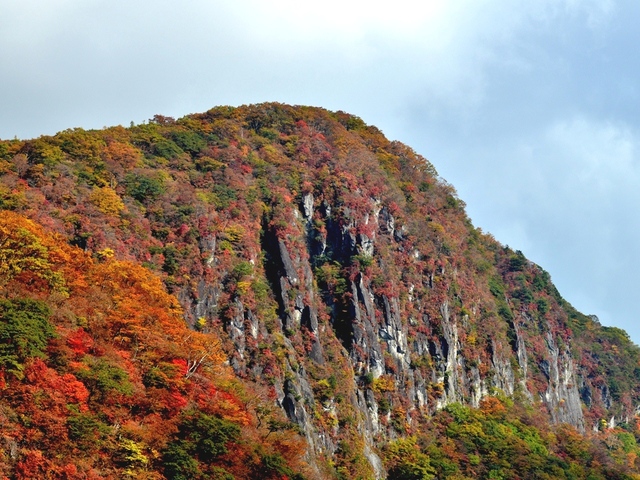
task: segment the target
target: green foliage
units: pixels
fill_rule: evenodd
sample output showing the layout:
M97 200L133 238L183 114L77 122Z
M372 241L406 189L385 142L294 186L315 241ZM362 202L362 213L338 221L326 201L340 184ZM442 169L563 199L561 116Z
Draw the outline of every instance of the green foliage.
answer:
M264 127L260 129L258 133L259 135L268 139L271 141L275 141L279 138L279 134L278 131L272 128L266 128Z
M246 277L251 275L253 271L253 267L251 263L246 261L241 261L233 267L232 273L232 277L238 281Z
M180 432L179 435L183 437L185 442L190 443L193 447L194 451L202 461L210 461L222 454L227 452L227 446L229 442L237 441L240 434L240 428L229 421L199 412L194 412L185 415L185 417L179 428Z
M258 278L258 279L253 280L251 284L251 288L257 301L264 301L268 299L270 290L269 286L267 282L263 280Z
M389 473L389 479L406 478L473 478L492 479L496 478L551 479L622 478L634 478L625 474L624 462L603 464L604 457L608 455L624 459L635 458L638 450L634 435L620 431L615 437L608 433L606 442L611 453L605 453L597 441L581 435L569 425L561 425L552 433L549 425L536 421L533 409L526 411L510 402L488 397L481 402L479 410L459 404L450 404L431 421L430 425L416 436L392 441L384 450L384 457ZM429 435L430 431L443 432L438 436Z
M206 141L199 135L196 132L183 130L173 132L172 139L179 148L193 155L197 154L206 147Z
M452 415L453 418L456 423L463 423L468 421L473 411L468 407L464 405L457 403L453 403L448 405L445 409L446 412Z
M513 297L518 299L519 300L524 304L528 304L533 302L534 301L534 297L532 292L527 288L526 287L522 287L522 288L517 289L512 293Z
M600 372L606 376L609 389L612 397L619 402L624 395L636 390L634 380L640 372L637 359L640 358L640 347L632 343L627 333L623 330L616 327L603 327L598 328L598 342L592 346L592 353L598 356L600 363Z
M623 330L619 328L615 327L611 327L603 326L601 330L601 335L606 338L614 344L622 346L630 343L630 338L628 334Z
M416 442L416 437L407 437L409 438L399 439L389 444L385 450L385 457L389 463L389 479L400 480L427 480L435 478L436 470L431 464L428 456L420 450Z
M321 401L325 401L331 398L335 395L336 387L336 377L332 375L332 376L327 379L320 379L317 383L315 389L316 394Z
M200 156L195 162L196 168L203 172L211 172L219 170L225 167L225 164L213 158L206 156Z
M226 185L222 184L215 184L212 190L215 197L215 206L220 209L224 209L228 208L233 201L237 200L238 196L236 190Z
M294 112L290 106L274 103L267 103L250 106L246 114L246 118L245 122L248 127L256 132L262 132L266 128L268 134L269 130L282 131L288 133L293 127L295 121L293 117Z
M154 152L156 155L169 160L173 159L184 153L184 152L177 144L172 141L167 139L163 139L158 142L154 145Z
M51 312L48 306L42 302L26 299L18 299L16 300L0 300L0 366L21 379L24 367L24 363L27 359L35 357L44 358L48 341L55 336L55 330L49 320Z
M10 156L10 151L8 143L5 141L0 141L0 159L8 159Z
M550 276L546 271L542 271L534 276L532 283L535 291L542 291L549 287L550 280Z
M339 441L336 453L336 470L337 478L341 480L363 479L373 478L373 473L370 465L363 453L364 446L362 439L358 436L354 435L355 432L350 432L349 436L343 436L343 440ZM351 427L348 421L345 425L345 429Z
M337 296L343 295L347 290L348 286L346 281L341 274L341 265L336 262L327 262L317 268L315 272L317 280L322 288L328 290Z
M348 115L342 122L341 118L341 123L349 130L361 130L366 128L366 124L361 118L354 115Z
M374 260L371 256L364 254L357 254L359 255L355 255L351 258L352 262L359 264L360 268L364 269L373 265Z
M498 314L504 319L508 321L512 321L514 317L513 318L513 314L510 309L506 302L502 301L498 303Z
M61 149L73 159L78 160L91 167L100 170L104 169L104 164L100 158L100 154L104 147L104 140L99 137L94 131L87 131L81 128L67 129L54 137L59 143Z
M493 296L500 299L504 299L505 289L504 284L500 278L496 277L490 277L488 282L490 291Z
M141 203L150 202L156 199L166 191L165 183L162 177L158 175L128 174L125 179L125 184L127 188L127 194L129 195Z
M618 432L617 436L621 443L623 449L625 453L630 453L634 452L638 453L638 447L635 436L631 433L627 432Z
M168 275L175 275L178 271L180 265L179 258L179 253L174 245L168 245L161 250L164 256L164 260L162 268Z
M176 365L164 362L159 362L158 364L153 366L144 373L143 380L146 387L165 388L169 387L171 383L170 379L176 377L178 374L178 368Z
M277 474L292 480L304 480L304 476L293 471L287 464L284 458L281 455L277 454L264 455L262 458L262 471L267 477L267 474Z
M111 393L115 393L125 395L132 395L134 390L133 385L130 380L128 374L122 369L112 364L103 358L88 358L86 362L89 368L83 369L77 373L77 377L81 379L97 399L102 399Z
M30 162L34 164L41 163L47 166L52 166L64 160L64 154L61 148L57 145L56 145L51 137L43 137L30 141L25 146L25 150L27 151Z
M164 468L164 473L167 478L171 480L188 480L201 478L201 471L198 461L192 455L190 445L180 442L173 442L168 445L163 454L162 461Z
M542 299L538 299L536 303L537 309L540 314L544 314L548 312L550 307L549 308L549 303L546 299L540 298Z
M199 478L201 470L200 462L207 464L226 452L230 442L237 441L240 435L240 427L226 420L197 411L191 411L184 414L176 439L169 443L163 454L163 461L166 477L173 479L186 479Z
M515 272L516 271L523 271L529 262L521 251L516 251L516 253L509 257L509 271Z
M109 432L109 428L93 414L89 412L80 412L76 410L67 418L67 426L69 438L85 449L94 449L100 446L98 444Z
M454 209L460 209L463 207L464 203L458 198L454 195L447 195L446 199L446 203L447 207Z
M20 191L11 190L0 184L0 210L18 210L22 208L26 203L26 199L24 193Z

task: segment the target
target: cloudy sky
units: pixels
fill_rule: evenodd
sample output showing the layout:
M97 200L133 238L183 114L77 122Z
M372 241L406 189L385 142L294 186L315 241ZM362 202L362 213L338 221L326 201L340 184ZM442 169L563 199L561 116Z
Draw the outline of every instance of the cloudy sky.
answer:
M325 0L319 3L296 0L0 0L0 138L31 138L73 127L94 128L147 120L157 113L176 117L218 106L272 101L320 106L350 112L379 127L389 138L403 141L433 162L441 176L456 187L474 223L548 270L563 296L584 313L597 315L603 324L622 327L640 344L640 323L636 321L640 265L640 57L636 49L640 44L640 2L611 0L415 0Z

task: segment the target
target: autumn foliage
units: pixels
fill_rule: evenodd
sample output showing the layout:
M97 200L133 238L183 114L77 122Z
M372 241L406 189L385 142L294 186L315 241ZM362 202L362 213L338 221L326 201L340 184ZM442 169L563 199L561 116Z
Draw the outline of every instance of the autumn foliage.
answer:
M380 130L347 113L272 103L238 107L220 107L178 119L158 115L143 124L89 131L78 128L35 139L0 141L0 478L136 478L147 479L264 478L411 479L444 478L632 478L640 472L637 457L640 351L622 330L600 325L597 319L578 312L564 300L542 268L473 226L455 189L440 178L430 162L405 145L387 139Z
M268 458L279 457L281 470L263 478L293 477L300 464L296 456L302 443L290 432L286 441L259 429L254 411L246 405L251 396L233 379L216 336L188 330L177 300L166 292L160 280L146 269L130 262L109 259L99 262L18 214L4 212L0 222L0 254L4 259L0 305L0 373L1 377L0 420L0 474L7 478L211 478L212 473L250 479Z

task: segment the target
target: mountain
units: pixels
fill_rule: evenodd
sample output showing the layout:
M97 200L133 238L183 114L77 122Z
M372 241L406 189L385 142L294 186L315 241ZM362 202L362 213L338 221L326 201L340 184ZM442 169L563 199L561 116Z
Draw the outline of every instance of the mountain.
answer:
M171 478L341 478L427 479L432 478L640 478L637 408L640 403L640 351L623 331L576 311L557 291L546 271L472 225L456 192L425 158L352 115L317 108L262 104L235 108L221 107L179 119L157 116L145 124L91 131L70 129L51 136L0 143L0 478Z

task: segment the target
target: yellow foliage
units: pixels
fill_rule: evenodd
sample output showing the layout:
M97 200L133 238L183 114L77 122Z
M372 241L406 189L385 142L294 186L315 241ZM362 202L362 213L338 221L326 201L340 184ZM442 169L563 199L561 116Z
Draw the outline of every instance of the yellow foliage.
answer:
M227 240L221 240L218 247L220 251L227 251L232 253L234 252L233 247L233 245Z
M196 164L200 170L205 171L205 172L219 170L227 166L222 162L210 157L206 156L201 156L196 162Z
M373 390L377 392L391 392L396 390L395 382L392 377L388 376L382 376L373 380Z
M32 222L18 215L5 211L0 221L0 288L19 275L29 275L45 281L52 290L67 295L67 290L64 277L58 267L67 263L69 258L66 252L40 236L40 229Z
M237 292L240 294L244 294L248 291L251 286L251 282L247 281L239 281L237 284Z
M134 441L123 437L120 441L120 447L123 451L125 460L129 463L130 466L139 466L143 467L149 464L149 460L144 453L145 447L141 444Z
M229 242L233 243L237 243L241 241L245 233L245 229L239 225L232 225L224 229L224 235Z
M94 204L101 212L107 215L118 215L125 207L121 199L113 189L107 186L102 187L97 187L93 189L89 198L90 202Z
M106 260L104 259L110 258L114 256L114 250L108 247L105 248L95 253L100 260Z
M388 153L384 151L381 151L376 154L378 160L381 166L387 171L391 173L399 173L399 158L396 156Z
M195 194L196 198L200 201L206 204L214 204L216 200L216 196L213 192L203 191L197 191Z
M439 382L435 383L430 383L428 387L435 395L442 395L444 392L444 383L442 382Z
M261 156L269 163L277 165L282 163L285 158L273 145L267 144L262 147L260 151Z
M429 225L432 230L436 233L439 234L443 234L445 231L444 227L440 224L436 222L431 222Z
M44 163L50 165L60 162L64 160L64 154L60 147L47 141L45 137L34 140L32 143L32 156L38 159L38 163Z

